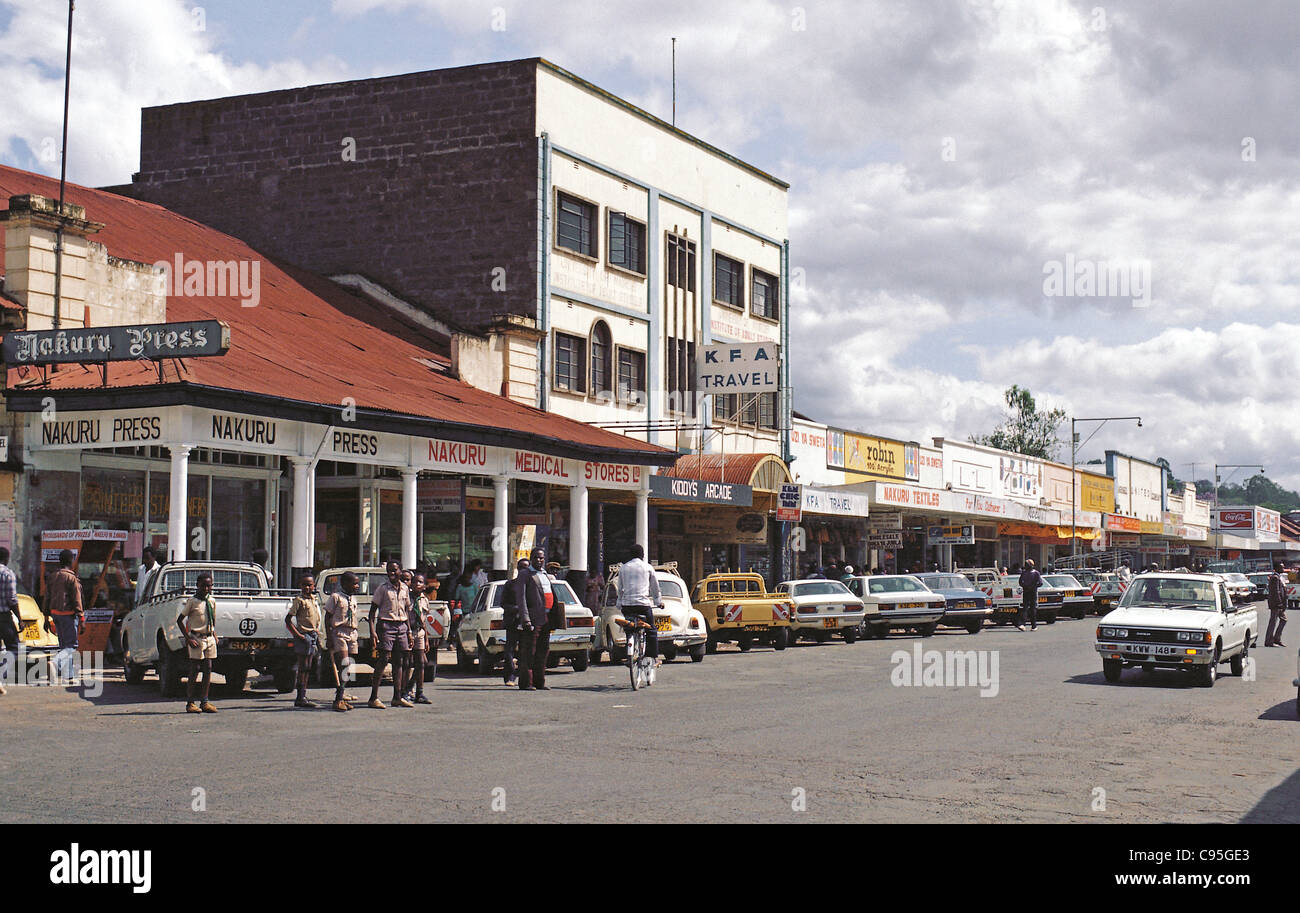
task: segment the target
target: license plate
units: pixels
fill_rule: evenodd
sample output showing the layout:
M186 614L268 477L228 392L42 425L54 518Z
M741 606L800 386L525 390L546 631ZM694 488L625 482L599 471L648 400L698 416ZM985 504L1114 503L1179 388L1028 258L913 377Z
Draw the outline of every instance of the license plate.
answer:
M768 626L764 625L743 625L743 630L747 632L765 632L768 630Z
M672 627L671 620L669 619L656 619L656 632L670 632Z
M965 601L959 601L955 604L957 608L972 608L976 607L976 602L967 600Z
M1109 598L1104 598L1100 600L1101 605L1108 606L1112 604L1113 600Z
M232 640L227 642L227 647L235 651L248 652L270 649L270 642L265 640Z
M906 609L911 609L922 608L924 605L924 603L904 603L899 607Z
M838 627L838 619L828 618L830 619L824 619L822 623L824 628L834 629Z
M40 625L36 622L28 622L23 627L20 634L20 639L24 640L33 641L40 639Z

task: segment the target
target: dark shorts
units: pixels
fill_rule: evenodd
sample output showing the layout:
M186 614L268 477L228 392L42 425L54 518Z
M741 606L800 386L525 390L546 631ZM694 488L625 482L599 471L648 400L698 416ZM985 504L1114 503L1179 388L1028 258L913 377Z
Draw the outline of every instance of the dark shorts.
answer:
M379 630L378 643L378 649L390 653L396 651L409 651L411 646L411 639L409 623L404 622L396 623L380 621L376 622Z
M77 619L75 615L52 615L60 649L72 648L76 649L78 645Z
M293 646L295 654L301 657L310 658L315 657L319 651L318 646L318 640L314 637L307 638L293 638Z
M19 646L19 636L11 613L6 611L0 618L0 649L16 652Z

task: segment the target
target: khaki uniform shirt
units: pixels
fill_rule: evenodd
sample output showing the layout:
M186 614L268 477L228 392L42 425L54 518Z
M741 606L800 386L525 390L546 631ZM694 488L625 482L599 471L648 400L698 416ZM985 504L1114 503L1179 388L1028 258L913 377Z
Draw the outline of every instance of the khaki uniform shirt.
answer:
M319 635L321 631L321 611L320 606L315 596L308 598L297 596L294 600L286 619L293 618L296 625L301 632L315 632Z
M356 598L337 591L327 599L325 610L327 617L327 629L331 646L343 642L355 648L357 631L356 618Z
M379 620L391 623L401 623L410 621L411 599L409 588L405 584L399 583L395 588L389 581L385 581L372 596L372 606L376 609Z
M186 626L191 634L201 639L207 636L214 635L214 631L209 627L208 610L207 602L211 601L212 597L208 596L206 601L197 597L190 597L184 605L181 616L186 621Z

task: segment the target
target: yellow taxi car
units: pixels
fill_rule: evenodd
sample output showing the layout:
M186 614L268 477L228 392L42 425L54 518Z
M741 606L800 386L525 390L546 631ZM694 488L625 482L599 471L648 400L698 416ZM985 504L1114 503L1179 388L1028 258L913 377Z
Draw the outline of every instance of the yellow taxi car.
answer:
M48 649L58 647L58 637L45 629L45 617L35 600L20 583L17 588L21 626L19 630L19 640L26 649Z

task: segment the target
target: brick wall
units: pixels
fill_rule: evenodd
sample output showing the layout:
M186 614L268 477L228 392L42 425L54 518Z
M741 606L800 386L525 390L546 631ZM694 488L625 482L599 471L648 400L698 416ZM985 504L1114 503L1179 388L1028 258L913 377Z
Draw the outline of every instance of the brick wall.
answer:
M537 146L535 136L536 62L522 60L143 109L140 170L130 187L115 189L162 205L244 239L258 250L319 273L360 273L441 319L476 329L497 314L536 315ZM504 268L505 290L493 290L493 269ZM343 160L345 137L355 140L355 161Z

